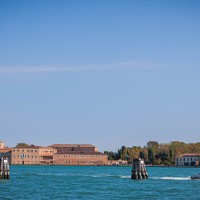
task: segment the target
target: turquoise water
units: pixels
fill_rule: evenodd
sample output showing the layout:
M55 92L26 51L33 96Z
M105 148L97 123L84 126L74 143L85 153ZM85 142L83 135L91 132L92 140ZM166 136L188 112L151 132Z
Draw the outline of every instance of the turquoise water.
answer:
M152 199L200 199L200 180L190 180L189 176L200 172L200 168L178 168L156 167L149 167L147 168L150 178L145 180L134 180L130 179L131 175L131 167L109 167L87 166L11 166L11 179L7 180L0 180L0 199L29 200L36 199L96 199Z

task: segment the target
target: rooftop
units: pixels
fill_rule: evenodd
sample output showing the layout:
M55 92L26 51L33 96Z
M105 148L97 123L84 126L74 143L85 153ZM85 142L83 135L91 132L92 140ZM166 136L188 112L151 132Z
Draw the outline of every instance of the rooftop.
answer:
M66 154L64 155L72 154L75 155L73 154L80 155L106 155L106 154L99 152L88 152L74 151L68 151L70 152L60 153L55 153L58 154Z
M200 154L196 153L186 153L178 156L179 157L195 157L200 156Z
M4 149L0 149L0 153L6 153L12 151L12 148L2 148Z
M57 147L96 147L94 145L88 144L54 144L50 146Z
M28 149L26 148L39 149L40 147L41 146L36 146L32 145L34 146L30 145L31 146L18 146L13 148L25 148Z

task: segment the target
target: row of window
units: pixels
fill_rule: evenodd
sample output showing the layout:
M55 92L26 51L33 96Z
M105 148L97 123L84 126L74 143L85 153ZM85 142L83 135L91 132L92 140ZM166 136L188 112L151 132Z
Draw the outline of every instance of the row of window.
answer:
M193 161L194 162L177 162L176 165L180 165L193 166L197 164Z
M14 149L11 151L16 152L25 152L25 150L23 148L21 151L18 149ZM33 149L35 150L31 149L27 149L26 152L38 152L38 150L37 150ZM46 152L51 153L54 151L42 150L42 152Z
M196 158L177 158L177 162L178 160L183 161L195 161L199 159Z
M79 161L79 160L76 162L80 163L78 162L85 163L85 162L88 163L89 162L92 163L103 162L101 160L99 161L87 161L87 162L85 161ZM65 161L69 163L70 163L70 159L69 161ZM73 161L73 163L74 163L74 162Z
M37 158L37 156L33 156L32 154L32 156L26 155L19 155L17 156L13 155L13 158ZM42 157L42 156L41 155L41 157Z
M66 151L70 150L74 151L72 150L79 150L77 151L84 150L82 151L87 150L93 150L96 148L92 147L57 147L54 149L61 150L68 150Z
M23 162L19 161L12 161L12 163L20 163L21 164ZM39 162L32 161L28 161L25 163L37 163Z
M34 158L41 157L41 158L44 156L40 156L34 155L36 156L32 155L26 155L23 154L19 155L13 155L13 158ZM102 158L105 156L82 156L78 155L72 156L65 156L64 154L64 157L74 157L81 158L79 157L84 158L93 157L94 159L94 157L98 158ZM58 156L59 158L59 155Z
M103 158L105 156L96 156L98 155L94 156L90 156L78 155L70 155L72 156L68 155L64 155L64 157L80 157L78 158L82 157L86 158L91 157L89 158L94 157L99 158ZM59 155L58 156L59 158Z
M53 151L46 150L42 150L42 152L47 152L50 153L48 152L52 153Z
M35 150L31 149L33 150L28 149L27 152L37 152L39 150ZM11 151L15 152L19 152L21 150L17 149L17 150L14 149ZM24 148L23 150L22 148L21 152L25 152Z

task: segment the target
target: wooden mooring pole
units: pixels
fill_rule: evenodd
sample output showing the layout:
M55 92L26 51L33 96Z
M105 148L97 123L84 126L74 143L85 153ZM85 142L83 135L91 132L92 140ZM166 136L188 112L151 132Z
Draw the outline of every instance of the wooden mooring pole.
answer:
M3 157L1 158L0 159L0 179L9 179L10 178L10 174L9 165L8 158L7 157Z
M140 158L138 159L133 159L132 170L132 174L131 179L144 179L148 178L148 174L146 169L144 160Z

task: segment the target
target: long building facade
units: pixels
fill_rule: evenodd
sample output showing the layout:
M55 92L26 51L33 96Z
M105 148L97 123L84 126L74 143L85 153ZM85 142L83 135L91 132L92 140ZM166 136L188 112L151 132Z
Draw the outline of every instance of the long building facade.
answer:
M200 154L186 153L188 154L183 154L176 157L175 160L175 165L178 166L198 166L200 165L199 161L200 163Z
M43 147L31 145L32 146L21 146L12 148L12 160L11 164L15 164L16 165L20 164L29 165L50 164L53 164L53 148L51 147Z
M53 162L56 165L108 165L108 158L107 154L104 154L100 152L98 152L98 148L92 145L88 144L56 144L52 145L53 149L54 149Z
M88 144L55 144L50 146L46 147L30 145L31 146L18 146L10 149L10 157L11 164L16 165L108 165L108 158L107 154L102 154L104 153L98 152L98 147Z

